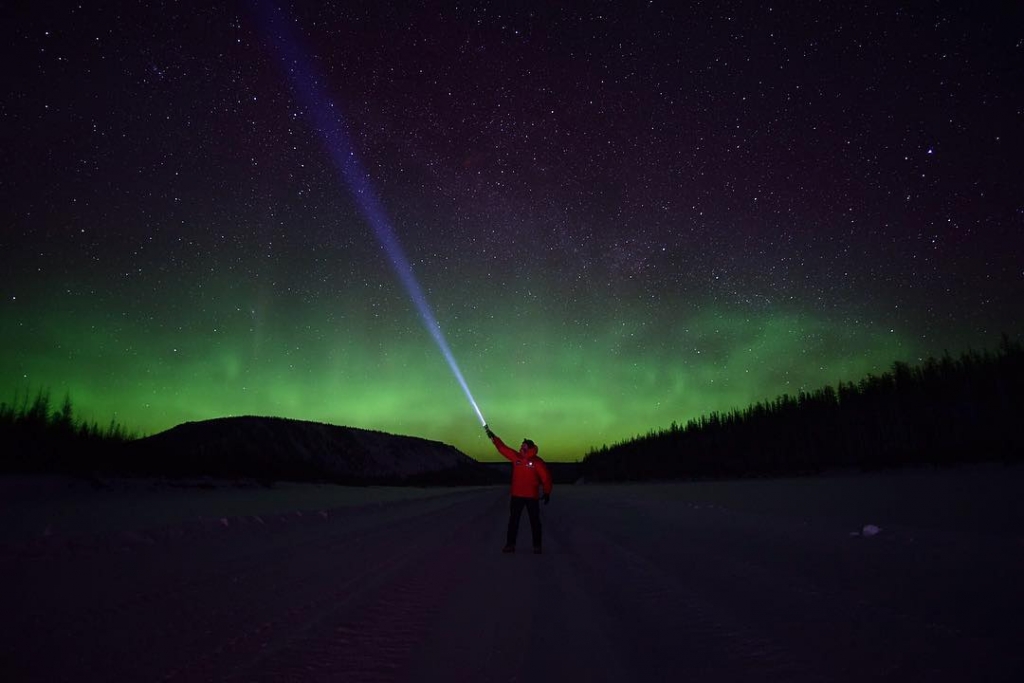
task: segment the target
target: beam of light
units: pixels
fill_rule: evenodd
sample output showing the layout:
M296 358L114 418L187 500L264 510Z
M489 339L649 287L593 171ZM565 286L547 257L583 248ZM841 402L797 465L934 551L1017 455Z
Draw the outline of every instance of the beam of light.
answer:
M433 338L482 424L486 422L466 382L436 318L417 279L382 205L373 190L369 176L361 166L344 126L340 110L326 94L322 78L316 73L313 62L290 32L288 22L280 10L267 0L255 0L254 5L265 30L265 34L272 43L291 83L295 96L305 110L319 134L333 163L352 193L364 217L370 225L416 308L425 327Z

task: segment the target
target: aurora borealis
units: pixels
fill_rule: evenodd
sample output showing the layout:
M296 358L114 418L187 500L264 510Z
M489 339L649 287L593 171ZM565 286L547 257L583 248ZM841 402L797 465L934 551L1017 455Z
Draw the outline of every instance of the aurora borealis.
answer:
M997 345L1000 333L1024 334L1024 96L1020 10L931 4L913 10L875 1L851 7L754 3L519 3L514 11L492 3L368 2L281 4L311 56L481 409L495 431L509 442L530 436L548 460L576 460L589 449L708 413L888 370L892 362ZM309 111L296 98L248 3L123 3L5 10L4 160L0 244L0 401L42 388L71 395L80 416L150 434L186 421L249 413L297 418L439 439L485 461L498 457L326 151Z

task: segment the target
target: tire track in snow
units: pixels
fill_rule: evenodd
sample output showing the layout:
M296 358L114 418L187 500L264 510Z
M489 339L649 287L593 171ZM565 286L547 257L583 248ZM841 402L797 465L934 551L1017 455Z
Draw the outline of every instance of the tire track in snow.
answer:
M623 629L621 645L631 651L629 659L635 663L638 680L734 680L753 675L760 681L824 681L793 648L769 634L752 628L701 594L701 586L685 585L678 576L618 541L594 524L582 506L558 519L553 528L575 565L578 575L586 580L593 595L605 601ZM666 544L678 540L665 538Z
M474 508L478 494L461 495L440 502L436 499L348 519L339 518L340 531L334 531L330 520L282 530L282 537L274 537L262 528L224 530L224 534L145 549L147 562L139 564L140 556L93 552L85 576L75 576L85 568L62 563L47 575L53 578L65 577L60 592L73 602L61 612L40 614L36 628L20 630L9 643L15 652L14 666L36 680L77 680L82 669L91 668L96 675L113 680L216 680L214 673L230 670L234 657L258 654L258 644L278 636L281 625L309 618L309 614L324 610L324 596L357 589L365 579L413 550L389 547L388 540L395 533L414 537L455 508ZM147 567L152 573L127 598L120 595L121 586L99 574L112 565L126 572L132 567ZM94 585L115 599L111 602L91 595L88 587ZM63 654L59 659L52 656L55 649Z
M316 551L345 541L355 544L395 521L401 525L402 507L385 509L383 514L357 515L306 514L304 526L297 528L289 522L267 524L261 521L233 522L229 528L213 527L198 536L177 536L162 544L153 543L129 550L122 547L116 539L72 539L53 556L23 556L19 573L25 577L24 586L32 586L32 600L59 599L67 589L75 590L76 579L84 574L93 594L66 596L90 601L73 612L63 613L57 604L46 612L47 636L74 642L84 635L124 616L158 610L162 605L193 606L207 616L216 615L215 601L195 597L210 591L215 598L221 588L247 584L274 568L278 558ZM322 520L337 521L343 525L339 531L324 531ZM281 517L302 518L302 513L292 513ZM108 575L105 581L95 580L100 573ZM78 577L67 571L73 565Z
M977 672L980 663L1004 661L1008 656L994 643L930 619L925 611L904 599L893 605L868 589L868 577L857 577L868 549L879 582L897 577L905 559L891 553L914 551L896 547L886 548L872 540L869 545L829 531L777 524L778 520L758 518L722 508L693 511L675 509L662 516L645 504L628 505L583 499L574 528L585 524L638 561L658 568L688 592L690 602L715 618L750 657L751 670L761 677L764 657L789 659L794 679L853 681L923 676L935 679L968 680ZM933 599L947 599L944 592L930 594Z
M410 657L423 641L428 628L435 624L446 600L461 580L460 570L471 563L472 546L462 541L464 537L494 518L502 501L489 491L486 496L495 498L490 504L482 505L478 497L467 515L456 517L462 510L449 509L443 518L435 521L425 533L418 534L413 545L385 567L376 567L360 578L360 582L336 593L329 612L305 621L288 642L249 665L230 680L255 682L266 681L336 681L378 683L400 680L424 680L408 670ZM352 588L358 588L360 594L352 595Z

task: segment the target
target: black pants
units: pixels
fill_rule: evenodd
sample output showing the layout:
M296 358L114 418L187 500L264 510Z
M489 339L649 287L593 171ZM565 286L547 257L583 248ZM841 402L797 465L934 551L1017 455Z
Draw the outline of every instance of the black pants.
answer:
M515 547L518 532L519 524L523 508L527 510L530 521L533 544L534 548L541 548L542 533L538 499L512 496L510 502L510 513L507 532L507 540L506 545Z

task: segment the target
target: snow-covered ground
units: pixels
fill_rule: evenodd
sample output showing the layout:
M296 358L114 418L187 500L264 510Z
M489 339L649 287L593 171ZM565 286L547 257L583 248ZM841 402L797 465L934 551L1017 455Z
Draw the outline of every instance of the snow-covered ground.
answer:
M529 522L523 515L518 554L500 554L507 517L507 489L489 488L440 491L314 487L184 489L117 483L103 490L51 480L0 481L5 529L0 532L0 670L4 680L31 681L734 681L1024 681L1024 620L1024 468L974 467L767 481L557 487L544 514L545 553L529 554Z
M331 509L437 496L463 489L400 487L352 487L299 483L279 483L270 488L246 481L195 480L119 479L86 480L54 477L0 477L0 502L6 514L0 533L0 544L35 540L35 545L59 545L65 542L80 543L105 539L120 532L146 530L180 532L182 528L224 523L224 519L285 516L298 512L320 513Z

